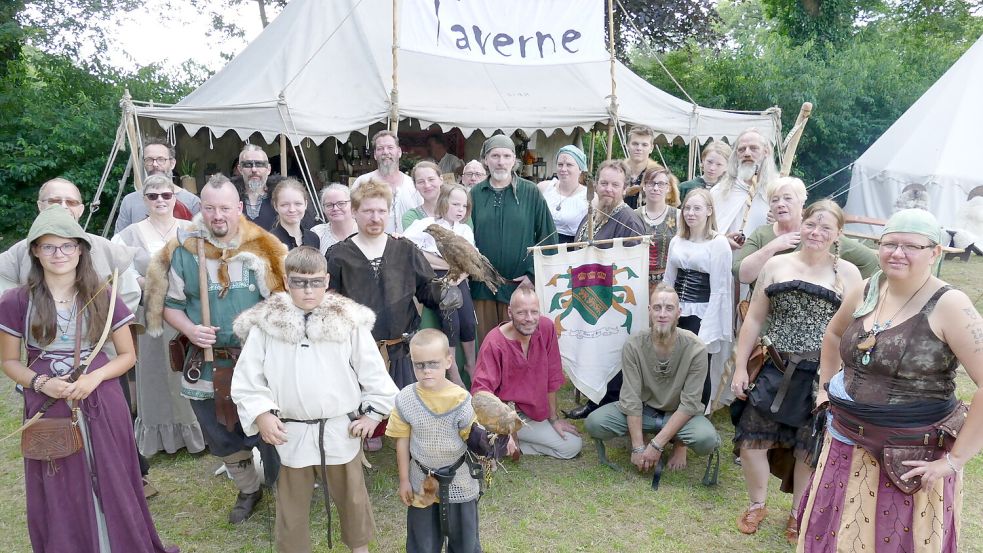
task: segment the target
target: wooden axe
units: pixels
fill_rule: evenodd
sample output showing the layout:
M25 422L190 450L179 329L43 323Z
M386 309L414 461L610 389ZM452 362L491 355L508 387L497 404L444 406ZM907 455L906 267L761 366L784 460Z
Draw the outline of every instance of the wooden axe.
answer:
M205 251L205 238L206 234L200 230L189 231L178 228L177 233L178 240L182 245L189 239L195 239L197 248L198 274L198 280L201 305L201 325L211 327L208 288L208 281ZM203 359L205 363L210 363L214 362L214 354L211 346L203 348Z

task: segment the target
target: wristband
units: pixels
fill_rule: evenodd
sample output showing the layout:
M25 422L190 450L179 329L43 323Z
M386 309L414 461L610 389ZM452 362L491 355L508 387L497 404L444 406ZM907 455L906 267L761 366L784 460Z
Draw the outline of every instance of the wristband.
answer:
M664 446L659 445L654 436L650 441L649 444L650 445L655 449L661 453L664 452Z
M641 446L631 448L631 455L643 453L645 451L646 447L645 445Z
M35 374L30 381L29 385L27 386L36 392L38 392L38 390L36 386L37 384L37 380L43 375L39 374Z

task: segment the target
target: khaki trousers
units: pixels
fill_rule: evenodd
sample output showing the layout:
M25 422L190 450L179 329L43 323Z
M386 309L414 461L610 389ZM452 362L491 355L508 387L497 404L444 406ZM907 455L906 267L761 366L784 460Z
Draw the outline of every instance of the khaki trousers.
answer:
M320 472L320 466L297 468L281 466L276 491L275 541L278 553L310 553L312 549L309 521L315 478ZM351 548L367 545L373 538L375 526L370 500L366 489L360 454L345 465L328 465L326 469L328 490L332 501L336 506L341 522L341 535L343 543ZM316 504L318 509L322 509L320 497Z
M477 339L479 348L487 333L502 323L510 320L508 312L508 304L498 302L494 300L475 300L474 305L477 318Z

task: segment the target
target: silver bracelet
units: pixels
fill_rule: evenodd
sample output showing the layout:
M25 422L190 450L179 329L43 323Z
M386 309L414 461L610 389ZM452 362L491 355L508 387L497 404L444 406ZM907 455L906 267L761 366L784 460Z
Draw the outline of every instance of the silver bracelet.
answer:
M960 474L962 471L962 469L957 469L955 465L951 459L950 454L947 452L945 455L945 459L950 469L956 474Z
M631 448L631 455L643 453L645 451L646 447L645 445L641 446Z
M657 442L655 437L654 437L650 440L649 444L655 449L661 453L664 451L664 446L659 445Z

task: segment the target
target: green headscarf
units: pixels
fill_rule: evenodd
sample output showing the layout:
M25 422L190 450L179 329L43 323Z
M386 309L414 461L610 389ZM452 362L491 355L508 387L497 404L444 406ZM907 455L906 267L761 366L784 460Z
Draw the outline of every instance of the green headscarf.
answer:
M881 234L881 238L886 235L894 233L909 233L921 235L929 239L934 244L942 244L945 232L935 217L928 211L916 208L897 211L888 221ZM854 318L862 317L873 311L877 304L881 282L884 278L883 272L879 270L871 276L869 287L863 303L853 314ZM941 261L941 255L936 262L936 267Z
M39 238L48 234L66 238L71 238L83 241L91 247L92 243L90 237L82 228L70 212L62 206L56 204L48 207L39 214L32 224L27 237L27 241L30 245Z

